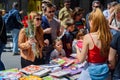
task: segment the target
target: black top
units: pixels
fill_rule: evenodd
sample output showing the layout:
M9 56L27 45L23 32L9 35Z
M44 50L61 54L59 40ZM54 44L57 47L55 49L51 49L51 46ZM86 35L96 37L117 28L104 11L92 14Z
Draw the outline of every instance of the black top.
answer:
M6 30L5 23L3 21L2 16L0 16L0 41L5 44L7 43L7 39Z
M117 59L115 70L113 76L113 80L117 80L120 79L120 32L119 32L114 35L111 43L110 46L111 47L117 51L118 58Z

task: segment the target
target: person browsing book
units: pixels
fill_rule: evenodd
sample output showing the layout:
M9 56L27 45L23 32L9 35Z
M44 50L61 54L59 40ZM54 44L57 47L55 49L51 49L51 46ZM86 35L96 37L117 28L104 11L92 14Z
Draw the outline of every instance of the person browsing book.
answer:
M85 35L83 40L83 44L81 52L77 46L76 45L77 51L77 58L79 59L80 63L84 62L86 59L87 56L87 64L88 64L82 71L80 75L78 80L106 80L108 76L109 70L107 63L107 60L110 47L110 43L112 38L112 35L111 35L107 21L104 16L102 12L99 8L97 8L91 12L89 16L90 32L90 33ZM87 77L84 77L85 76Z
M80 30L77 34L72 43L72 53L76 53L76 47L75 46L77 45L81 51L82 47L83 41L83 38L85 34L85 30Z
M53 43L54 49L51 53L50 59L52 60L53 59L64 57L66 56L66 54L63 48L62 41L60 39L56 39L56 41L55 39Z

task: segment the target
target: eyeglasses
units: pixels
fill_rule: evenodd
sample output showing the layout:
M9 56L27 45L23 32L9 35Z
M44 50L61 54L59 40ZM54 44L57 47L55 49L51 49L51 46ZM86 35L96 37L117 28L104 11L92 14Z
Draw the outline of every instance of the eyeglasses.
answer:
M37 21L42 20L41 18L35 18Z
M56 11L50 11L47 13L54 13Z

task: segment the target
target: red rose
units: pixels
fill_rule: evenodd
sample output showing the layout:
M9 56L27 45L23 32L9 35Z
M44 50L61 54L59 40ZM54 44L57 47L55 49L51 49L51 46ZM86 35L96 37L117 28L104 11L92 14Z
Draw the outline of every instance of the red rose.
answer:
M27 21L26 20L22 20L22 22L25 28L29 27L28 26Z
M29 19L32 20L32 16L30 14Z
M27 20L28 20L28 16L24 16L24 19Z

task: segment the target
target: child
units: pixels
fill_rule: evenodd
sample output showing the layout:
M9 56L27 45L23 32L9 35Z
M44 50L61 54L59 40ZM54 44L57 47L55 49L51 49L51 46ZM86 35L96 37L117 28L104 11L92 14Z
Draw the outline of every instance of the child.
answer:
M63 48L62 41L60 39L56 39L53 43L54 49L51 53L50 58L50 60L58 58L65 57L66 55L66 54Z
M76 46L75 48L76 44L78 46L80 50L82 49L83 37L85 34L85 29L84 31L83 29L79 31L76 36L74 40L73 39L72 48L72 53L76 53Z

